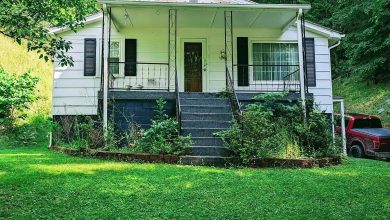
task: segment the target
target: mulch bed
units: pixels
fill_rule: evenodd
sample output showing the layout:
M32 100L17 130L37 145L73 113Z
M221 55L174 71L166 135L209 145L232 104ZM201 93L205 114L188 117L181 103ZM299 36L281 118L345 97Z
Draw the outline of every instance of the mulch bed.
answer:
M111 151L101 151L87 148L78 150L79 149L61 147L59 146L51 146L49 149L65 153L70 155L90 157L104 159L109 159L123 161L140 161L154 163L159 163L180 164L180 157L176 155L166 155L143 153L109 152ZM240 160L233 160L237 162L229 164L235 166L245 166L253 168L279 167L284 168L304 168L321 167L325 167L342 164L342 157L326 157L328 158L312 159L284 159L274 158L250 159L246 165L238 161Z
M248 162L247 166L254 168L277 167L290 168L305 168L320 167L324 167L341 164L343 158L339 157L327 157L329 158L311 159L312 158L304 159L284 159L274 158L250 159L249 164Z
M168 163L178 163L180 158L176 155L162 155L158 154L140 153L113 152L109 151L102 151L91 149L86 148L78 150L79 149L68 148L57 146L53 146L49 148L49 149L61 152L72 155L92 157L96 158L105 159L110 159L124 161L136 161Z

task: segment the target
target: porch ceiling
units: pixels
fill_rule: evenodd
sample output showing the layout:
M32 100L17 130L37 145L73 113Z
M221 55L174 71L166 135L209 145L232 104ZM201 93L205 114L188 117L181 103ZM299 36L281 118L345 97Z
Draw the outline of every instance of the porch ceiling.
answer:
M112 7L112 19L119 31L129 28L164 28L168 27L168 14L169 8L165 7ZM255 9L233 10L233 22L234 28L274 28L283 29L296 15L298 9L292 8L286 9ZM224 13L225 9L221 8L206 8L202 9L196 8L179 8L178 13L177 22L178 28L205 28L224 28Z

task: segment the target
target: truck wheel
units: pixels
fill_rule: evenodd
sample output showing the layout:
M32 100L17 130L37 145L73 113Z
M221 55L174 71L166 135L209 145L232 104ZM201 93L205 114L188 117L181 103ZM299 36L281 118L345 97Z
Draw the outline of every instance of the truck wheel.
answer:
M364 157L364 152L361 146L357 145L353 145L350 149L349 153L350 155L351 156L356 158L360 158Z

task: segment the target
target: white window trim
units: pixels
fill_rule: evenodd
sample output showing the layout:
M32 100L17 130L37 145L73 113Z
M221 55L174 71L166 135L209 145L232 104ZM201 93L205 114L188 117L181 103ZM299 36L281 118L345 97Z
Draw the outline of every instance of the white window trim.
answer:
M262 40L250 39L249 42L250 42L248 50L248 60L249 65L253 65L253 50L253 44L258 43L275 43L286 44L286 43L290 44L293 43L298 45L298 42L293 40L278 41L274 40ZM283 80L254 80L253 77L254 72L253 71L253 66L250 68L249 75L249 80L250 84L254 84L259 83L272 85L273 84L277 85L278 84L283 83Z
M124 56L125 53L124 40L123 38L111 38L110 40L110 44L112 42L119 42L119 62L121 62L119 65L119 74L114 76L117 78L124 78L124 70L125 66L122 62L124 62L125 57Z

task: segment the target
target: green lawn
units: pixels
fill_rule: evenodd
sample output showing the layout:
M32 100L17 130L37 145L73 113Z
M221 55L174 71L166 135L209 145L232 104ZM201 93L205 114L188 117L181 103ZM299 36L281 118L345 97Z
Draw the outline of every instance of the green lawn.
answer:
M78 219L93 218L169 219L173 218L190 219L202 219L206 218L223 219L286 218L293 219L324 218L339 219L360 219L364 218L387 219L390 215L390 163L379 161L350 159L342 166L320 169L227 169L171 165L127 163L78 158L47 150L43 147L10 149L0 147L0 218L33 219L74 218Z

